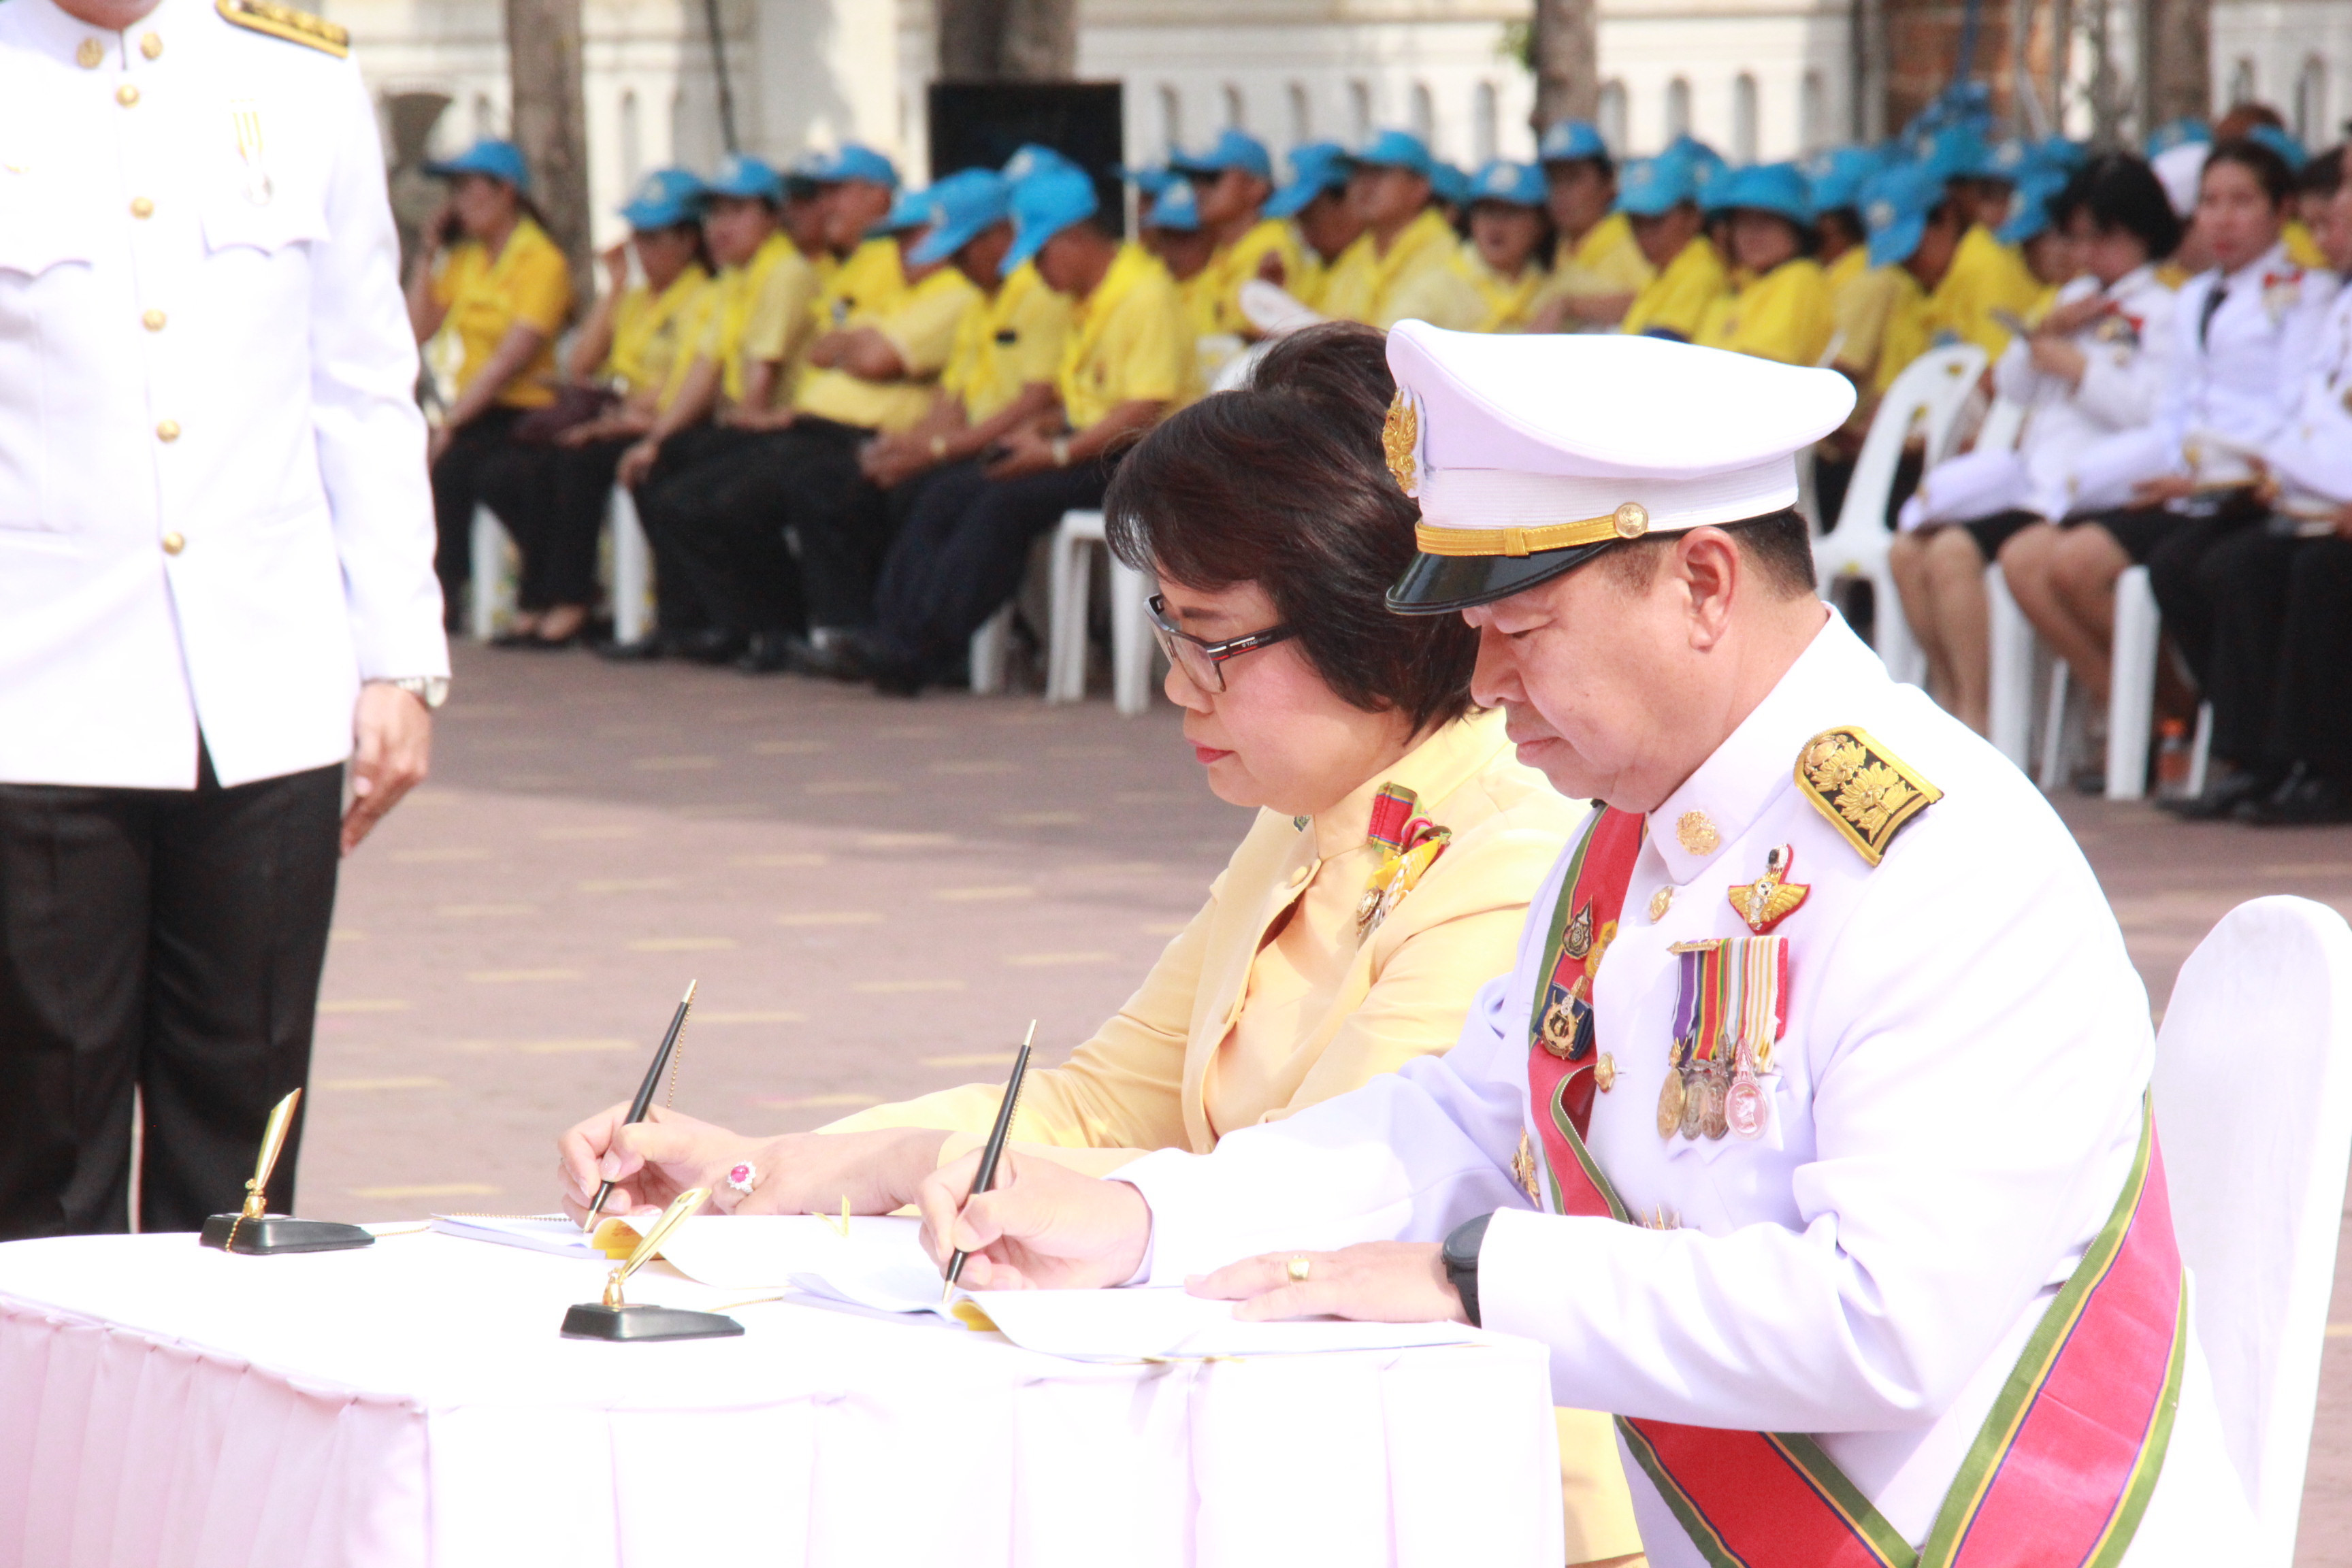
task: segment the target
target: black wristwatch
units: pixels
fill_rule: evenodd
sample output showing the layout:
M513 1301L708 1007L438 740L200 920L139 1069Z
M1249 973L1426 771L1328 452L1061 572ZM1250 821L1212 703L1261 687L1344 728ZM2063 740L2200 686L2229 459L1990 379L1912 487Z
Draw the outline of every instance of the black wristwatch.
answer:
M1475 1216L1454 1229L1442 1245L1442 1257L1447 1279L1458 1293L1470 1324L1481 1326L1481 1315L1477 1292L1478 1257L1492 1213Z

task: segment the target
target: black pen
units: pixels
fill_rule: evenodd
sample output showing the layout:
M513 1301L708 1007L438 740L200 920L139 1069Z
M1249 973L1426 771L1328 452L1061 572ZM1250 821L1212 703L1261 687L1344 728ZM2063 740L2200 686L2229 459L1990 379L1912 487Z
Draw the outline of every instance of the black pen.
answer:
M995 1123L983 1148L972 1184L965 1202L992 1189L998 1164L1009 1136L1017 1101L1030 1056L1036 1023L1034 1018L1012 1068ZM968 1255L961 1249L952 1253L946 1268L941 1299L946 1300L958 1282Z
M653 1096L667 1068L688 1015L698 981L690 981L633 1102L624 1124L635 1124L645 1121ZM592 1231L614 1183L608 1179L601 1184L583 1225L583 1231Z

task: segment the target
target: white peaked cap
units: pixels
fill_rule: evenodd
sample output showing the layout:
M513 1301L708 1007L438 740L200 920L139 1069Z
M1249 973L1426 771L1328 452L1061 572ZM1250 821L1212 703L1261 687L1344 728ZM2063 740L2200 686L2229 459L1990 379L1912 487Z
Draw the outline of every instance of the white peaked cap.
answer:
M1793 507L1799 495L1796 454L1841 426L1855 405L1855 389L1843 374L1643 336L1455 333L1408 320L1390 331L1387 355L1399 392L1387 433L1391 470L1421 506L1421 558L1389 596L1394 609L1435 611L1486 601L1558 574L1618 540L1757 518Z

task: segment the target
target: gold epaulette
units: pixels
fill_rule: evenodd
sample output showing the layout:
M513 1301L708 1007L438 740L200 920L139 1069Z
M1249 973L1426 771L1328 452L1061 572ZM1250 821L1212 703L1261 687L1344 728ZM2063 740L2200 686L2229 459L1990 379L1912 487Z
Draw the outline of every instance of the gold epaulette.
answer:
M216 0L216 9L223 18L236 26L320 50L340 58L348 57L350 41L349 30L341 26L270 0Z
M1841 727L1823 731L1806 742L1794 767L1794 780L1801 792L1873 867L1879 864L1889 843L1910 822L1942 797L1942 792L1859 728Z

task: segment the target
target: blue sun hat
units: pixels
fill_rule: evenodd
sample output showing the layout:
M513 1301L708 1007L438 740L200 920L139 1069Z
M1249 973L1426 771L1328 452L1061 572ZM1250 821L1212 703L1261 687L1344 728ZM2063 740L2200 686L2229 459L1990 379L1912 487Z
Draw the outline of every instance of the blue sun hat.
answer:
M783 193L783 184L771 165L753 156L730 153L720 163L704 186L704 195L742 199L780 200Z
M2276 126L2259 124L2246 132L2246 139L2270 149L2284 160L2291 170L2299 173L2309 160L2308 152L2298 139Z
M1003 180L1016 183L1049 166L1080 170L1080 165L1056 149L1040 142L1026 142L1018 146L999 171Z
M1889 266L1906 261L1917 251L1929 217L1943 199L1945 178L1931 163L1912 163L1891 168L1870 180L1861 191L1861 211L1868 238L1868 259L1872 266Z
M1346 155L1348 163L1352 165L1402 168L1434 180L1436 163L1426 143L1419 136L1402 130L1390 129L1379 132L1359 151Z
M890 160L877 151L859 143L847 142L829 152L819 153L796 166L794 174L822 185L858 181L896 188L899 183L898 174Z
M2167 122L2149 133L2144 146L2145 156L2151 160L2181 145L2191 143L2210 144L2213 139L2210 125L2200 117L2184 116Z
M1548 202L1548 188L1541 167L1496 158L1485 163L1472 178L1470 198L1473 203L1496 202L1518 206L1541 209Z
M1813 220L1813 205L1805 178L1792 163L1753 165L1730 172L1715 181L1706 193L1706 206L1710 212L1738 210L1763 211L1780 216L1802 227Z
M617 211L633 230L643 233L660 230L696 221L706 187L701 180L690 171L674 167L651 171L641 178L629 199Z
M1181 177L1166 167L1114 165L1112 172L1113 176L1124 183L1133 184L1144 198L1155 201ZM1016 179L1023 176L1008 176Z
M907 233L926 226L929 221L929 192L920 190L902 189L897 195L887 214L866 228L865 237L882 237Z
M1273 178L1272 161L1263 142L1238 128L1229 127L1206 149L1197 153L1186 153L1180 149L1170 158L1170 169L1180 174L1218 175L1234 168L1271 184Z
M1620 173L1616 209L1633 216L1656 216L1664 214L1684 202L1696 200L1697 193L1688 159L1669 153L1656 157L1632 161Z
M993 171L976 168L960 171L937 182L923 195L930 232L908 249L907 260L920 267L947 259L981 235L1009 217L1011 184Z
M425 172L431 176L452 178L467 174L480 174L507 184L519 192L529 193L531 182L528 164L520 148L510 141L486 138L478 141L451 159L426 163Z
M1472 198L1472 177L1468 173L1449 162L1438 161L1433 163L1430 176L1433 194L1437 200L1450 206L1465 205Z
M2050 204L2069 184L2069 175L2062 170L2042 168L2032 172L2017 184L2009 217L1995 230L1995 237L2005 246L2020 246L2049 230L2054 224Z
M1610 157L1609 149L1597 126L1588 121L1573 119L1563 119L1553 123L1544 133L1538 146L1538 162L1546 165L1588 160L1604 160Z
M1860 191L1865 183L1886 166L1884 157L1874 149L1844 145L1813 156L1798 166L1808 181L1811 204L1816 214L1858 207Z
M1289 153L1293 179L1276 192L1264 206L1269 217L1291 217L1325 192L1344 186L1348 174L1344 150L1336 142L1318 142L1301 144Z
M1047 167L1011 185L1010 208L1015 229L1013 241L999 270L1006 275L1034 257L1055 235L1096 215L1100 206L1093 181L1075 167Z
M1196 190L1191 181L1180 177L1171 182L1157 198L1142 226L1179 233L1196 233L1201 226Z

